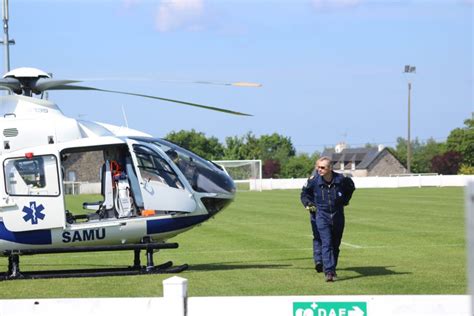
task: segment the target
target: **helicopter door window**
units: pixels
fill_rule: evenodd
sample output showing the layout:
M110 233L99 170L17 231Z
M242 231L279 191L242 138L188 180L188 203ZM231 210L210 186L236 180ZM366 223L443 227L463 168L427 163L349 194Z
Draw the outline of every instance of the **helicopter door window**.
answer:
M144 152L140 151L135 152L138 162L138 166L140 170L141 175L144 180L153 181L175 188L184 189L184 187L177 175L165 160L157 155L153 153Z
M4 170L6 182L6 192L10 195L26 196L30 195L49 196L59 196L59 182L56 156L51 155L47 155L43 156L37 156L29 158L17 158L4 160Z

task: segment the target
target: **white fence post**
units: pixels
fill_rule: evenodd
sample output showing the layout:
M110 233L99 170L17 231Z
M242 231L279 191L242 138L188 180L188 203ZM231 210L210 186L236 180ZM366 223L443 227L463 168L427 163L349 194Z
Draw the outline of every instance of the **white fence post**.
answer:
M471 314L474 314L474 181L469 181L467 184L465 197L466 211L466 224L468 252L468 270L467 268L469 285L471 296Z
M166 311L165 315L170 316L187 316L187 285L188 283L187 279L176 276L163 280L163 297L165 301L165 307Z

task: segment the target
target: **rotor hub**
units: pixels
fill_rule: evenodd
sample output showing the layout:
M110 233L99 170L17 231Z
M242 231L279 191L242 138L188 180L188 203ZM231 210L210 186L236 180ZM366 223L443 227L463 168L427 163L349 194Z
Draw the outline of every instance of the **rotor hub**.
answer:
M26 67L22 67L10 71L3 76L4 79L11 80L17 80L18 86L9 87L14 93L23 95L30 96L34 93L38 94L40 92L35 90L37 81L42 78L52 78L49 74L39 69L35 68Z
M4 78L38 78L36 79L43 78L51 78L51 76L47 73L41 70L36 68L26 67L20 67L22 68L17 68L10 71L6 73L3 77Z

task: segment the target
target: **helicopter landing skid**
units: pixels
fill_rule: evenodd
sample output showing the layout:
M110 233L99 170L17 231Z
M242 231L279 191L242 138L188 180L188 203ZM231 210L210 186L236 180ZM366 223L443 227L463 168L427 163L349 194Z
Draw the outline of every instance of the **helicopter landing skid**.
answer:
M178 248L178 243L145 243L147 244L104 246L99 246L81 247L65 249L58 248L9 251L2 252L8 257L8 272L0 274L0 281L6 280L25 279L67 278L78 277L122 276L129 275L157 274L172 273L178 273L188 269L188 265L173 266L173 262L169 261L159 265L154 265L153 260L153 253L155 249L169 249ZM134 262L132 266L121 268L82 269L64 270L31 271L23 272L20 271L20 263L19 259L20 255L48 254L55 253L88 252L118 251L121 250L134 250ZM141 250L146 250L147 265L143 266L140 261L140 254Z

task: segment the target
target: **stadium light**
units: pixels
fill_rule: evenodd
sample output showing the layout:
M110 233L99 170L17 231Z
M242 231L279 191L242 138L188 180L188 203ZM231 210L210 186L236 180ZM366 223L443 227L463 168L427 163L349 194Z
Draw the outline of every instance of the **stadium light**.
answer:
M407 173L411 173L411 139L410 135L411 115L410 116L411 109L411 91L412 85L410 81L408 81L408 119L407 146ZM405 74L416 73L416 66L406 65L405 64L404 71Z

